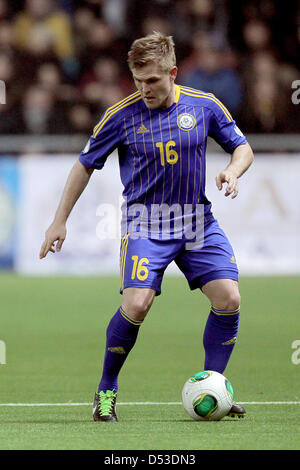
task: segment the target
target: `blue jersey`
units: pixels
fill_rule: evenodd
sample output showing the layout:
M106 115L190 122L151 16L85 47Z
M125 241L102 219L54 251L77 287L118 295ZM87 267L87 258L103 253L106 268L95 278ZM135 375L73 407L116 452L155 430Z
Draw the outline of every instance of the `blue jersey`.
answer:
M232 154L236 147L247 142L227 109L214 95L183 86L176 85L176 95L174 103L168 109L148 109L144 103L141 94L137 91L108 109L102 116L80 157L80 162L88 168L102 169L108 156L116 149L118 150L121 180L124 186L123 195L128 206L139 204L150 209L151 206L165 204L169 206L178 205L182 207L186 205L194 206L203 204L205 217L209 217L211 213L211 204L205 193L206 157L207 136L211 137L228 153Z

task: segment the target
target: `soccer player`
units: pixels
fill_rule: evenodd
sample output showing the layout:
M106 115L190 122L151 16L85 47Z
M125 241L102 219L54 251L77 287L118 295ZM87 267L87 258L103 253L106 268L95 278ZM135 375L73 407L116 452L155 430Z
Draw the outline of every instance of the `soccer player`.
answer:
M227 109L214 95L176 84L177 69L173 39L158 32L154 33L134 41L128 54L128 62L137 91L106 110L71 171L53 221L47 231L40 252L40 258L44 258L48 252L60 251L66 235L66 222L74 205L88 183L94 169L102 169L108 156L116 149L118 150L121 179L124 186L124 196L120 263L122 304L110 321L106 331L106 345L102 375L94 398L93 415L94 421L117 422L116 405L119 373L137 338L139 330L156 296L161 293L161 283L165 269L174 260L186 278L191 289L199 288L212 304L203 336L205 356L204 369L224 372L238 336L240 299L238 284L238 270L233 250L226 236L213 216L210 203L205 194L205 165L207 137L211 137L231 156L229 164L216 177L217 188L221 191L225 183L225 196L237 197L238 191L238 179L249 167L253 160L253 151ZM246 410L234 403L229 416L243 416Z

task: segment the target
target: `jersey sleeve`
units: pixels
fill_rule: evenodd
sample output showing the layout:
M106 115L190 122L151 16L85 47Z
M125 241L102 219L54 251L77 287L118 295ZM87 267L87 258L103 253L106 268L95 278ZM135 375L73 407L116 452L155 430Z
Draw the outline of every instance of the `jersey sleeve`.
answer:
M109 155L118 147L120 140L120 132L116 118L110 116L109 112L105 112L102 116L99 122L95 127L85 147L79 155L79 161L85 166L89 168L102 169Z
M209 122L208 135L214 139L226 152L232 154L236 147L243 144L247 144L247 139L239 128L227 109L217 98L212 95L210 106L210 117Z

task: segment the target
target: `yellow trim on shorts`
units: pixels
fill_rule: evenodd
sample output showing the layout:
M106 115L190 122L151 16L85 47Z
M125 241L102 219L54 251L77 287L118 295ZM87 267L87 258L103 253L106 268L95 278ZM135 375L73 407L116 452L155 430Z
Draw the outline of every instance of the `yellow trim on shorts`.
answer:
M122 239L121 244L120 263L121 284L122 291L124 288L124 282L125 270L125 266L127 251L128 242L129 234L126 234Z

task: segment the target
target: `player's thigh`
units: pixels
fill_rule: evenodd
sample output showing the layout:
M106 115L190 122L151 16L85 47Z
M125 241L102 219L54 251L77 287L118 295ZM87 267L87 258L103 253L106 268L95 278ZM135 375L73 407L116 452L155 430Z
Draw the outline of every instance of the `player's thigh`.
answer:
M156 293L155 289L147 288L136 288L132 287L130 288L125 288L123 291L122 308L128 316L132 319L136 321L142 321L145 317L150 309L154 300Z
M202 291L210 301L213 307L220 310L233 311L238 309L240 305L241 300L239 291L238 282L232 279L216 279L206 283L202 288Z
M219 226L217 221L215 220L205 227L204 240L203 246L197 250L187 248L179 254L175 261L179 268L185 276L192 290L199 288L202 290L205 285L212 281L225 280L224 285L220 282L221 291L227 299L230 297L229 293L236 289L232 287L237 285L233 281L238 281L238 270L233 249L227 237L223 231Z
M167 267L176 256L181 247L180 243L176 240L155 240L147 238L140 238L134 239L129 236L123 238L121 245L120 260L121 284L121 294L127 288L150 289L154 290L158 296L161 292L161 284L164 272Z

